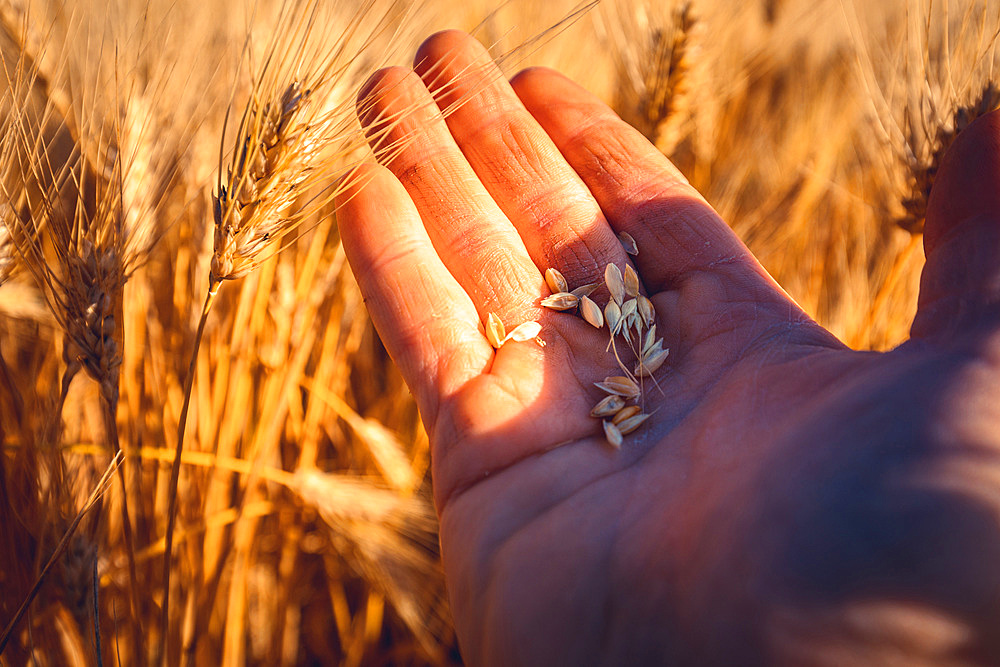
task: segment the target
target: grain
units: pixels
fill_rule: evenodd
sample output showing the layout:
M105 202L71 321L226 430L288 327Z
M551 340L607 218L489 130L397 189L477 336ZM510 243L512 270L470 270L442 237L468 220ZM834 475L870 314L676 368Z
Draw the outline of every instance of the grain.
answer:
M534 339L538 336L541 331L541 326L538 322L530 321L521 324L503 338L502 344L508 341L519 342L523 342Z
M652 322L644 335L642 348L641 351L641 355L645 356L654 345L662 345L662 339L658 341L656 338L656 324Z
M622 311L618 304L613 300L609 300L604 309L604 317L612 337L619 334L623 324Z
M635 404L630 406L624 407L616 413L614 415L611 422L616 425L620 425L624 421L636 415L641 413L641 408Z
M637 308L640 316L645 327L653 327L655 320L655 311L651 301L645 296L640 294L636 297L637 303Z
M496 314L491 312L488 315L485 327L485 334L488 341L494 349L498 349L502 346L506 336L504 324Z
M579 304L579 298L573 294L565 292L559 292L541 300L541 305L552 310L563 311L575 309Z
M612 417L625 407L625 400L622 396L616 395L609 395L598 402L590 412L590 416L595 418Z
M634 328L638 325L639 321L637 318L637 300L633 298L625 301L621 307L621 317L625 322L627 328Z
M650 377L661 367L666 360L669 354L669 350L653 347L641 360L635 367L634 374L638 377Z
M640 393L640 388L631 378L624 376L612 376L606 378L601 382L595 383L594 386L609 394L620 396L627 399L635 399L639 397Z
M609 421L603 421L603 428L606 440L613 448L620 449L623 441L622 434L618 427Z
M568 283L563 275L556 269L549 268L545 270L544 278L546 283L552 292L557 293L564 293L569 291Z
M590 324L594 327L599 329L603 327L604 323L604 319L603 314L599 306L587 296L580 297L579 307L581 316Z
M618 233L618 237L623 247L627 254L634 256L638 256L638 249L635 239L628 233L623 231Z
M634 414L616 424L620 434L624 436L633 432L639 428L651 415L647 414Z
M608 264L605 270L605 283L610 293L612 298L616 303L621 304L624 302L626 296L624 280L620 269L615 264Z
M627 296L635 298L639 295L639 280L638 275L632 265L626 264L623 276L624 289Z

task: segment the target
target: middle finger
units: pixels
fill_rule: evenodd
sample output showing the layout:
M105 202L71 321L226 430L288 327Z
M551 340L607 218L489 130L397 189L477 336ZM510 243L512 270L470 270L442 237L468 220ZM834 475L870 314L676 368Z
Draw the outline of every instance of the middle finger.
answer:
M459 31L445 31L432 36L420 48L415 59L415 68L434 95L452 134L465 157L500 208L517 229L532 259L541 270L551 266L559 269L573 287L586 283L602 281L606 264L624 265L626 254L587 187L562 156L556 146L523 105L484 47L472 37Z
M408 69L395 67L381 70L371 78L359 102L359 114L369 133L379 159L404 186L419 212L435 250L449 271L470 296L483 321L490 312L496 312L506 325L519 324L527 314L533 320L532 304L544 291L544 282L516 230L485 189L455 143L430 94L418 76Z

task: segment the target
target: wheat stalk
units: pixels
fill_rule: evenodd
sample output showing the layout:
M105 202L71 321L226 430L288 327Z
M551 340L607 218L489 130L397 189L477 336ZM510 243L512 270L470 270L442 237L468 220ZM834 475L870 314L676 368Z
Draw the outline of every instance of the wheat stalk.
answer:
M28 594L0 636L0 654L2 654L14 630L38 593L49 571L66 550L80 523L83 519L97 504L109 486L112 474L120 469L124 454L119 450L114 456L88 498L60 539L60 541L47 560Z
M441 635L446 623L438 614L441 573L439 566L430 557L434 550L434 516L432 508L422 499L401 497L395 492L354 476L331 474L312 469L298 469L290 486L306 504L315 508L331 531L331 542L346 560L380 588L429 653L433 653L434 640Z
M225 126L220 151L218 178L213 198L214 240L207 292L203 303L184 386L184 399L179 417L176 450L169 481L163 571L164 590L159 655L166 659L172 542L176 517L177 489L195 367L207 320L221 283L246 276L274 253L269 250L299 233L301 226L330 205L344 180L336 177L353 171L348 159L368 143L356 126L353 99L361 81L359 65L390 25L394 2L378 10L376 0L367 0L357 7L340 38L330 43L324 31L329 29L320 0L288 0L282 4L273 34L253 83L233 140L230 160L225 160Z
M13 214L12 209L8 202L2 201L0 204L0 286L2 286L13 271L15 263L15 248L11 232L12 216ZM1 150L0 155L5 154Z
M53 82L61 80L70 87L110 87L113 92L126 88L115 68L109 81L98 65L78 72L61 64L56 72L43 77L37 64L41 59L24 55L18 59L16 72L5 69L13 100L10 121L15 139L11 151L19 158L19 168L4 183L4 195L11 210L7 226L13 221L16 250L42 290L51 313L63 332L63 370L57 420L61 415L73 379L81 370L98 384L105 437L115 455L121 451L117 420L120 369L124 336L122 315L123 289L129 277L146 259L154 241L151 210L144 208L128 212L124 199L126 189L134 193L136 172L123 162L123 143L134 139L124 130L122 116L128 117L130 96L110 95L114 103L104 109L94 100L90 104L80 101L69 109L56 101L66 97ZM129 490L124 466L117 468L122 491L122 523L129 568L133 659L143 665L145 654L134 540L128 506ZM49 93L40 112L35 111L31 99L38 96L39 88ZM146 197L154 209L163 193L153 192Z

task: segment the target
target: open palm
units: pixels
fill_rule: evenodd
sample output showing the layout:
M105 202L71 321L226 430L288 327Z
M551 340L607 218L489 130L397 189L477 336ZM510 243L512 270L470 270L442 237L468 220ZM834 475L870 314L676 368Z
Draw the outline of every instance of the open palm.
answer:
M807 317L771 279L737 238L663 156L590 94L551 70L528 70L507 83L478 43L462 33L446 32L429 39L417 55L415 71L395 67L375 74L362 97L362 119L370 128L402 109L412 110L381 144L405 137L404 147L365 171L362 186L343 198L340 219L343 243L381 337L413 391L433 442L433 474L448 587L464 657L473 664L576 664L818 662L817 655L874 660L900 655L983 660L1000 652L994 629L1000 617L1000 499L993 489L1000 470L1000 161L996 154L1000 122L989 117L972 128L942 171L927 221L928 262L912 341L888 354L853 352ZM649 420L616 451L588 411L603 396L592 384L619 372L606 336L579 318L541 308L544 269L555 266L573 286L602 280L606 264L632 261L657 312L657 327L672 355L643 393ZM510 328L530 319L541 323L544 348L530 341L491 348L482 325L492 311ZM628 259L615 233L625 231L637 241L639 255Z

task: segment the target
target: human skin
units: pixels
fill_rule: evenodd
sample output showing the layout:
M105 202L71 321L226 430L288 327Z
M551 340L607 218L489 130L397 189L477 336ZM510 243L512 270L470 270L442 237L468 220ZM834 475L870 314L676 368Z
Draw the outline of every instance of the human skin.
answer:
M432 442L433 481L447 585L463 658L474 665L688 664L1000 664L1000 195L1000 117L989 114L964 131L943 161L928 207L919 308L908 342L885 354L850 350L811 319L782 291L714 211L655 148L590 93L550 69L529 69L507 82L474 39L452 30L432 36L417 53L414 70L393 67L374 74L361 96L361 119L371 131L389 114L409 110L380 144L405 137L402 147L364 170L339 203L340 234L376 328L415 396ZM672 353L643 396L651 418L615 451L587 412L602 396L592 383L621 372L605 349L608 337L576 316L542 309L545 267L558 267L573 286L601 280L606 264L628 261L615 233L631 233L641 252L632 261L657 312L657 328ZM541 323L544 348L527 341L492 349L481 325L492 311L510 328L530 319Z

